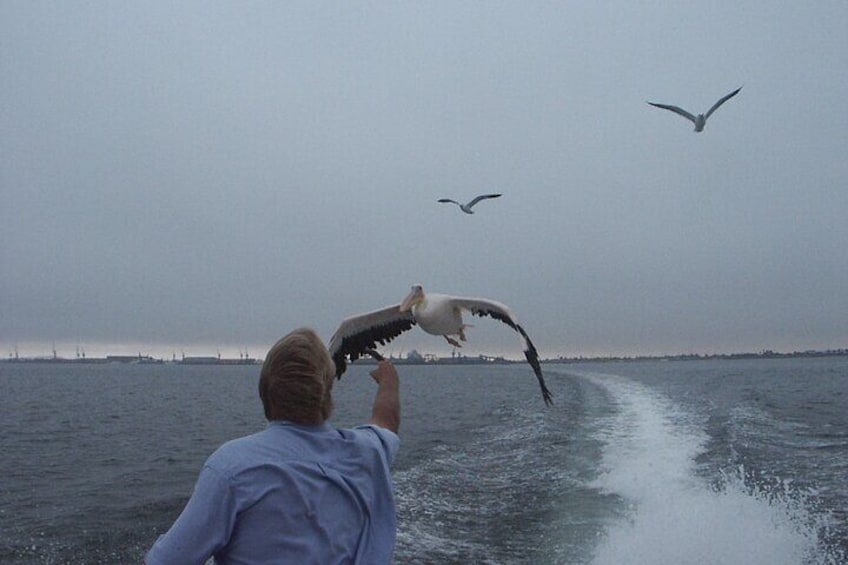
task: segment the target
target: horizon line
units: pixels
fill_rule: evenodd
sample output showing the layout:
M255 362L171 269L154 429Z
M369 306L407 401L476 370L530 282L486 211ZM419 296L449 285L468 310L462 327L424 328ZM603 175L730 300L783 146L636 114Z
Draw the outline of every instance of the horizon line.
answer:
M694 352L631 354L560 355L551 357L540 357L541 362L624 360L677 359L694 359L758 357L837 356L848 355L848 348L799 349L778 351L766 348L759 351L745 351L700 353ZM121 360L129 362L133 360L152 361L166 363L188 364L192 361L259 363L263 361L264 357L250 357L248 351L239 350L239 357L224 357L219 352L215 355L186 355L183 351L179 357L174 352L169 360L140 352L132 354L105 354L101 356L87 356L85 352L78 350L74 357L63 357L54 349L51 355L19 355L18 351L10 352L6 361L34 362L43 361L71 362ZM482 354L465 355L461 352L445 356L431 353L422 353L412 348L409 353L396 356L391 354L385 356L389 360L404 362L421 360L421 362L477 360L488 362L524 362L523 358L498 355ZM370 360L361 358L364 362Z

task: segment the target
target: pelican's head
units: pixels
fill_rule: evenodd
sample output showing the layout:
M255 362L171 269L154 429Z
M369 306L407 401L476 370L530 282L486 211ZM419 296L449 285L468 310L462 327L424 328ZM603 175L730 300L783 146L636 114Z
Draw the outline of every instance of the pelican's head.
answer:
M411 310L415 306L423 302L425 298L425 296L422 285L418 284L412 286L411 291L402 302L399 308L400 312L406 312Z

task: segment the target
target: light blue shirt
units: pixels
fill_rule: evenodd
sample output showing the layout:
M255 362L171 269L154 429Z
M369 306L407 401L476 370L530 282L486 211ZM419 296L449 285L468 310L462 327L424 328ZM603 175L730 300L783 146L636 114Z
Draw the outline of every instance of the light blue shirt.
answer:
M397 523L390 468L400 442L396 434L386 429L370 425L349 429L336 429L329 425L305 426L283 421L273 421L263 431L225 443L209 457L202 469L192 495L182 513L167 533L159 537L145 558L147 564L202 564L212 555L219 564L258 564L262 563L329 564L354 563L366 565L390 563L394 547Z

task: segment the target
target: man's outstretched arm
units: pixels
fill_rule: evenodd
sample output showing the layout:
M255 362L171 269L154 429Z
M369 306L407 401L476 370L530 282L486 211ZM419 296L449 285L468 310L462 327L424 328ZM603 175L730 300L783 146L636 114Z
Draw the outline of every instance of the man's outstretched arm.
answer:
M399 378L394 365L388 361L380 361L376 369L369 374L377 382L378 388L373 405L370 423L397 433L399 429L400 419Z

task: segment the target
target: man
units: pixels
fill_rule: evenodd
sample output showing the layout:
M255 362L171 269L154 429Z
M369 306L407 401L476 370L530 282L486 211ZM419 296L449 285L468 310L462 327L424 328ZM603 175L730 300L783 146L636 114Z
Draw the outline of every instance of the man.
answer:
M213 555L217 563L376 564L391 562L396 534L396 513L389 470L399 446L398 430L400 421L399 380L393 364L383 360L371 374L378 386L369 424L350 429L337 429L326 423L332 409L331 391L336 370L325 346L313 330L301 327L281 339L269 351L260 374L259 393L269 425L264 431L225 443L209 457L201 471L193 493L184 510L168 532L159 537L145 558L148 565L203 563Z

